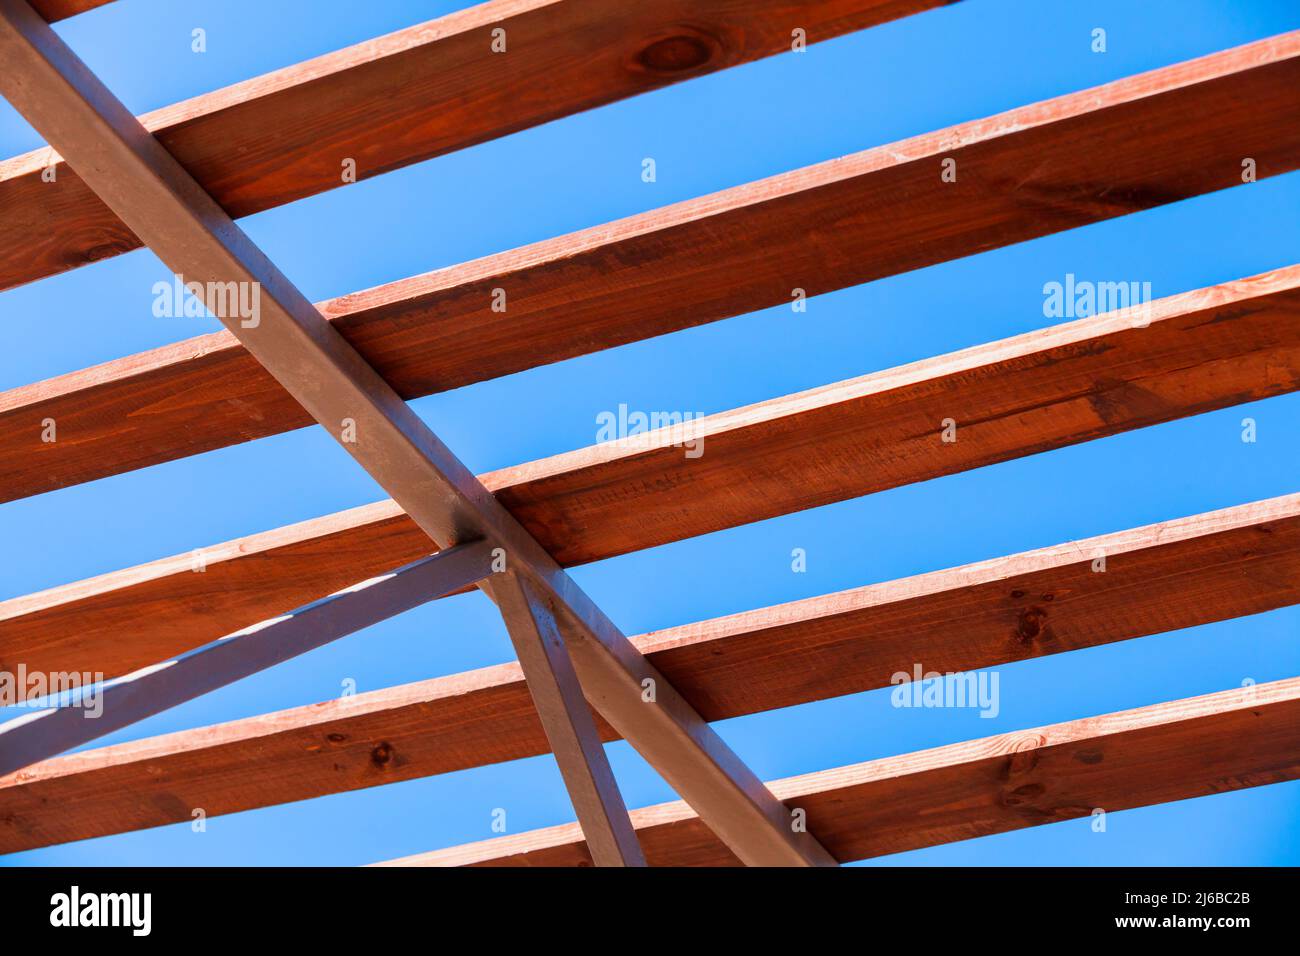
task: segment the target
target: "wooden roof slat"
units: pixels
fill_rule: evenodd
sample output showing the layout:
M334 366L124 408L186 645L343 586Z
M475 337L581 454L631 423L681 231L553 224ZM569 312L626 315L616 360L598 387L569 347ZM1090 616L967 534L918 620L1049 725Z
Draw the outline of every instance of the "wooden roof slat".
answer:
M66 19L108 4L115 0L27 0L30 4L46 21L51 23Z
M928 671L968 671L1253 614L1300 602L1300 493L1033 551L642 635L632 641L708 720L713 721L887 686L892 675L920 661ZM546 741L517 664L512 663L245 719L59 757L0 780L0 853L186 820L195 805L213 816L546 753ZM598 720L603 739L616 737L607 724ZM1106 556L1105 572L1094 571L1094 560Z
M520 588L504 611L545 723L600 862L640 862L640 840L652 865L825 864L1300 777L1300 677L988 738L763 784L649 658L687 646L630 643L566 575L566 566L1300 388L1295 272L1300 266L1139 309L1062 326L713 416L667 433L590 448L476 478L439 442L341 328L350 322L388 347L458 296L518 280L537 301L596 285L590 311L527 359L504 339L528 336L519 324L505 330L484 366L544 362L768 305L791 262L779 242L791 215L815 224L791 242L808 250L801 289L812 294L897 272L946 259L1237 184L1218 167L1247 153L1271 176L1300 166L1300 31L581 233L511 253L358 294L389 315L347 308L332 328L229 220L335 186L319 159L331 146L367 149L368 175L787 47L786 8L731 38L693 21L645 34L630 51L586 46L597 29L628 35L614 0L501 0L359 46L150 115L152 137L47 26L109 0L15 0L0 17L13 68L5 94L79 165L127 228L65 167L54 192L38 195L41 168L63 161L49 148L1 164L0 289L138 247L137 230L175 270L257 281L271 292L269 330L251 336L222 320L326 427L357 402L378 442L354 453L432 539L448 546L480 534L509 547ZM914 578L853 603L872 588L750 613L744 632L700 624L710 661L743 642L721 682L758 676L754 710L828 696L825 675L799 690L790 659L779 670L754 640L856 612L929 616L938 655L1007 661L1126 638L1124 620L1146 633L1296 601L1300 494L1091 541L1004 559ZM196 405L231 401L212 382L249 358L231 341L212 336L0 395L0 426L53 401L85 405L97 426L73 436L57 466L19 470L10 499L295 428L291 409L261 414L286 397L276 385L247 405L257 427L224 416L195 442L166 400L132 452L91 465L96 442L124 443L124 409L165 378L173 391L207 375ZM248 740L284 742L321 724L301 709L24 766L0 780L0 809L55 781L111 798L107 776L156 758L212 783L212 752L246 762ZM262 605L267 593L232 593L250 558L269 558L274 573L328 536L353 545L375 523L374 552L389 555L410 522L392 501L256 537L260 550L222 546L215 623ZM38 617L121 616L123 590L176 584L173 559L0 604L0 668ZM588 865L592 857L577 824L409 857L380 865ZM522 687L516 664L381 692L344 716L370 734L401 709ZM622 733L686 799L627 815L596 737ZM242 136L279 139L274 157L244 145L240 167L185 171L165 139L209 135L224 121L221 152ZM631 335L602 315L600 301L629 295L703 303L698 317L660 316ZM409 94L418 57L436 47L442 113L474 107L489 119L452 132L423 126L432 93ZM508 25L528 42L486 94L469 76L488 55L473 46L492 25ZM155 591L169 612L119 658L177 637L196 609L184 594ZM947 626L973 594L1004 631L976 648ZM953 424L975 442L945 453L927 416L955 398L978 414ZM950 157L979 188L940 198L922 169ZM307 774L236 797L264 807L312 785ZM36 757L53 752L32 728L58 724L59 713L7 725ZM471 758L527 745L531 709L506 743L496 727ZM1068 647L1056 631L1065 605L1097 628ZM938 5L941 0L876 0L875 22ZM551 685L533 673L550 629L561 650ZM634 702L642 676L654 676L666 701L649 716ZM103 653L101 640L80 635L36 654ZM22 814L0 812L0 841L34 838ZM100 807L71 826L125 828L119 808ZM164 813L180 805L171 780L134 780L130 797L162 782ZM601 723L594 728L563 648L567 641ZM274 585L288 596L342 568L333 550L331 571ZM543 75L564 104L519 96ZM483 338L462 302L452 338ZM787 808L808 812L813 831L791 836ZM862 19L861 2L826 0L841 19ZM879 223L907 221L904 255ZM589 73L600 56L638 81ZM420 394L451 386L425 363ZM566 33L585 32L575 50L549 31L564 16ZM388 765L394 748L388 739L370 749L370 763ZM828 634L819 630L809 654L826 656ZM757 0L733 0L737 13L758 15ZM718 269L747 279L720 291ZM907 658L923 643L909 620ZM681 443L714 451L704 466ZM876 648L857 674L884 667ZM1096 588L1119 559L1125 575ZM869 641L889 631L866 623ZM7 649L6 622L20 635Z
M804 808L809 824L841 863L1092 815L1096 809L1107 813L1287 781L1300 777L1300 678L1293 678L1000 735L770 782L769 786L788 806ZM401 858L383 866L582 866L591 864L579 831L572 824ZM650 866L735 866L738 861L680 802L631 811Z
M564 565L578 564L680 539L1300 388L1300 265L1153 302L1144 328L1135 327L1133 314L1117 313L1084 319L697 420L689 433L668 433L668 441L702 436L701 457L688 459L684 448L640 439L600 445L484 475L484 483ZM201 549L205 573L194 574L195 554L188 553L0 603L0 665L22 661L45 670L94 670L115 676L163 659L428 553L426 537L391 501L379 503ZM957 442L941 442L942 420L957 414Z
M822 293L1241 183L1241 156L1254 157L1260 178L1300 167L1300 35L1297 31L622 220L319 304L347 339L407 399L790 301L793 286ZM0 394L0 501L18 498L302 427L312 420L232 337L221 331ZM941 181L941 158L957 160L957 182ZM59 422L59 442L41 442L46 418ZM507 290L507 312L491 311L496 288ZM23 237L21 261L33 262L31 237ZM626 4L621 10L660 9L658 4Z
M10 774L269 668L494 574L491 543L480 540L439 552L232 635L228 635L170 661L151 666L93 691L94 720L84 706L61 705L0 723L0 775Z
M748 767L539 544L248 237L201 186L24 0L0 0L0 56L10 69L0 73L0 92L48 141L70 159L90 186L171 269L211 288L225 284L261 289L259 320L246 323L235 311L217 307L217 294L209 290L204 301L247 349L396 501L439 548L484 538L513 574L522 575L554 617L554 636L564 650L539 656L529 641L517 645L526 676L547 716L568 784L583 784L572 796L580 811L591 810L588 785L598 766L577 771L566 758L606 757L593 737L580 747L570 745L572 724L555 716L543 699L544 686L564 695L568 711L588 718L588 701L699 815L736 855L748 865L787 866L834 865L812 832L790 826L789 814ZM574 679L559 690L553 669L559 658L572 662L585 702ZM501 600L513 633L514 616L494 581L480 578L476 585ZM597 813L626 812L615 795ZM635 850L635 836L625 819L627 849ZM650 707L644 698L645 687L655 688ZM532 673L532 662L547 668L547 674Z
M946 0L815 0L797 5L771 0L729 0L707 4L686 0L628 3L623 0L493 0L148 113L140 119L232 217L241 217L343 185L343 160L354 159L359 180L682 80L791 50L793 28L801 27L813 43L941 5ZM0 290L138 248L140 240L60 161L55 185L41 181L41 172L58 155L47 147L0 163ZM78 12L87 4L46 1L44 13ZM493 30L505 30L506 53L492 52Z

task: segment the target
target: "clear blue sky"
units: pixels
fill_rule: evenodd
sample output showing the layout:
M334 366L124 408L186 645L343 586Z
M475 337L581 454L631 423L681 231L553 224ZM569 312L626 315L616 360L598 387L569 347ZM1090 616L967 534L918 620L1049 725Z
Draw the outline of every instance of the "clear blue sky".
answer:
M1086 3L972 0L583 114L255 216L243 226L311 299L346 293L1300 27L1300 6L1289 0L1153 0ZM1042 283L1064 277L1149 280L1157 297L1300 262L1300 174L1291 174L816 298L803 316L773 309L416 401L416 409L476 471L497 468L593 443L598 412L618 407L715 412L1043 326ZM630 634L1285 494L1300 488L1300 396L1292 394L662 547L576 570L575 577ZM896 710L881 690L726 722L718 730L760 776L771 779L998 733L1300 674L1300 610L1290 609L1001 668L1001 715L986 720L967 710ZM380 489L317 427L0 506L1 599L384 498ZM506 808L511 833L573 819L554 763L548 756L209 820L206 834L182 824L3 857L3 864L358 864L489 837L492 809ZM134 111L150 109L439 15L464 4L341 0L123 0L56 28ZM1300 783L1291 783L1112 815L1105 835L1078 820L909 853L876 862L912 864L1300 864ZM477 593L438 602L104 739L112 743L332 698L350 677L362 692L511 659L500 619ZM150 251L140 251L0 295L0 388L8 388L212 330L213 320L153 318L151 285L168 273ZM608 749L629 806L675 797L624 743ZM40 146L34 132L0 102L0 156ZM807 549L808 572L791 573L791 548ZM190 30L206 28L208 52L191 53ZM1258 420L1258 442L1239 440L1244 416ZM1090 31L1107 29L1108 52L1090 52ZM641 159L656 158L658 182L641 182Z

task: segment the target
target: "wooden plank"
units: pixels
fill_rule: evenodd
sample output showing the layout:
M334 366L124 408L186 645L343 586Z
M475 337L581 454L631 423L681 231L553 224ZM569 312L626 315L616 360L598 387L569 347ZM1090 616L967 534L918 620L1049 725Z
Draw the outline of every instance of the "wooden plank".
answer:
M108 4L114 0L30 0L32 6L46 21L51 23L71 17Z
M141 121L232 217L238 218L344 185L344 161L352 159L359 180L673 83L791 50L793 28L802 28L813 43L941 5L948 0L710 0L666 0L632 4L617 0L494 0L146 114ZM44 148L0 164L0 288L8 288L138 248L140 241L53 150ZM45 0L45 13L78 12L86 3ZM492 51L495 30L505 30L506 53ZM41 181L41 171L56 163L56 184Z
M560 631L554 613L530 585L515 573L494 580L488 589L500 607L535 709L573 804L582 836L597 866L645 866L645 860Z
M1300 602L1300 499L1299 494L643 635L632 641L712 721L888 686L891 676L921 663L926 671L963 672L1261 612ZM185 820L194 806L216 815L544 754L547 745L517 664L513 663L62 757L0 780L0 853ZM603 740L616 739L612 727L598 721ZM1092 570L1101 555L1106 559L1104 573Z
M801 808L840 863L1089 816L1097 809L1107 813L1293 780L1300 776L1300 677L980 739L775 781L769 786L787 804ZM566 825L389 861L388 866L583 866L591 863L577 827ZM631 811L651 866L735 866L737 861L680 802Z
M353 586L308 605L213 642L170 661L151 666L104 687L79 687L77 704L33 712L0 725L0 775L7 775L266 669L451 592L465 588L492 574L492 547L481 540L443 551Z
M564 565L578 564L782 514L1300 388L1300 265L1153 302L1143 329L1125 312L1092 317L695 421L690 432L603 445L484 475L483 482ZM420 530L390 501L205 548L198 556L186 554L0 603L0 664L123 674L417 557L428 547ZM699 458L664 443L688 437L703 440ZM941 442L942 421L957 414L957 442Z
M443 549L471 540L487 539L554 609L587 698L741 859L751 865L817 866L833 863L813 835L790 827L788 813L741 760L538 543L244 233L201 186L23 0L0 0L0 52L10 67L0 75L0 91L47 140L71 160L93 191L178 275L203 287L206 305L276 379L406 511L430 539ZM246 316L228 307L231 290L258 290L260 313ZM644 686L657 688L647 707Z
M319 304L352 345L407 399L790 301L794 285L814 295L1241 183L1241 156L1255 157L1260 177L1300 166L1300 42L1297 32L739 187L716 194ZM282 388L227 334L219 332L0 394L0 500L17 498L301 427L312 421ZM940 163L948 157L957 162L957 182L942 182ZM46 418L58 422L60 441L42 442ZM507 290L507 312L491 311L496 288Z

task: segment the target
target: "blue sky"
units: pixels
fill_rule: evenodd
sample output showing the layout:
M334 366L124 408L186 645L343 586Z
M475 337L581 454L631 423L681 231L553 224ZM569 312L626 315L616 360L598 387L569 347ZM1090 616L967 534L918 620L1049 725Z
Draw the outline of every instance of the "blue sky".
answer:
M243 220L251 236L313 300L350 292L1300 27L1300 6L1288 0L1161 0L1081 3L972 0L569 118ZM598 413L618 406L711 413L1044 326L1042 284L1072 272L1081 278L1149 281L1159 297L1300 262L1300 174L1291 174L815 298L802 316L783 306L420 400L413 407L478 472L592 444ZM679 624L1293 492L1300 488L1300 396L1292 394L652 549L575 570L575 577L628 634ZM968 710L897 710L881 690L721 723L718 730L762 778L776 778L1008 731L1300 674L1300 608L1289 609L1001 668L1001 714L990 720ZM316 427L0 506L1 599L381 499L383 491ZM493 808L506 808L511 833L573 819L554 761L544 757L211 819L204 834L183 824L0 857L0 864L358 864L489 837ZM402 2L121 0L56 28L133 111L145 111L433 17L466 4ZM1114 814L1104 835L1077 820L884 858L882 864L1300 864L1300 782ZM337 697L349 677L361 692L500 662L513 656L498 615L481 594L439 601L99 741L98 746ZM215 320L153 318L151 285L169 273L149 251L140 251L0 294L0 387L5 389L213 330ZM647 805L675 795L624 743L608 749L629 806ZM0 156L18 155L41 139L0 101ZM1107 29L1107 53L1090 52L1091 30ZM192 28L207 30L207 53L190 52ZM1241 442L1241 419L1257 420L1258 441ZM807 550L807 573L791 572L793 547ZM656 158L657 182L641 181L642 158Z

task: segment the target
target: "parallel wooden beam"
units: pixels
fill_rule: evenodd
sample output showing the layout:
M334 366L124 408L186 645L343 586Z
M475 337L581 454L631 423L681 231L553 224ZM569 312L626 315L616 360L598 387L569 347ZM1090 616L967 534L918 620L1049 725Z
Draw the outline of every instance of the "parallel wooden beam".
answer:
M925 671L962 672L1257 613L1300 602L1300 499L1298 494L634 637L637 648L712 721L888 686L891 676L920 663ZM543 754L548 747L517 664L509 664L62 757L0 780L0 853L186 820L193 806L217 815ZM602 739L616 739L614 729L599 721Z
M796 286L813 295L1242 183L1241 157L1255 158L1261 178L1300 167L1300 38L1299 31L654 211L320 304L320 309L404 398L412 398L789 301ZM0 394L0 500L21 497L301 427L312 420L230 335L220 332ZM617 4L621 16L658 16L668 7L657 4ZM221 136L220 157L238 156L241 176L247 169L243 153ZM59 442L41 441L48 417L58 422ZM507 290L507 312L492 311L496 288ZM957 181L943 181L941 162L956 162ZM32 262L30 236L23 236L21 262ZM311 156L336 162L313 138ZM362 127L357 132L378 148L392 137L370 137ZM578 31L567 43L597 41Z
M492 547L481 540L443 551L260 624L220 639L173 660L149 667L105 687L81 688L82 699L69 706L38 711L0 725L0 775L9 774L290 659L451 592L465 588L492 575Z
M588 699L745 862L754 865L830 866L833 862L812 834L791 827L788 813L743 762L641 654L552 558L243 232L202 187L126 109L24 0L0 0L0 53L9 68L0 75L0 91L48 141L66 155L88 185L177 275L207 286L204 303L280 383L403 508L439 548L485 538L509 557L510 571L524 575L554 609ZM220 306L225 287L259 290L260 314L246 317ZM656 689L649 703L641 696L645 685Z
M563 639L554 612L528 582L511 573L493 582L489 589L501 610L532 700L571 799L584 840L597 866L645 866L644 857Z
M345 161L352 160L359 180L676 82L791 50L793 29L802 28L809 42L824 40L938 6L951 0L710 0L657 0L653 3L627 3L622 0L494 0L149 113L140 120L232 217L241 217L344 185ZM137 248L141 241L52 149L41 149L0 164L0 289L17 285ZM44 0L38 5L49 20L97 5L93 0ZM494 52L494 31L504 31L506 52ZM56 183L42 181L41 172L54 163Z
M1300 389L1300 265L1160 300L1146 313L1116 313L1085 319L694 421L686 428L589 448L482 476L483 482L563 565L573 565L1231 405ZM200 550L203 573L194 573L196 555L186 554L0 603L0 665L125 673L417 557L427 549L425 535L394 503L388 501ZM697 459L670 443L687 439L702 441ZM942 442L943 420L956 420L956 442Z
M1107 813L1293 780L1300 776L1300 677L965 742L771 782L770 788L790 806L800 807L840 863L1084 817L1099 809ZM564 825L389 861L388 866L585 866L591 862L577 826ZM682 803L668 803L631 812L651 866L735 866L737 861Z

